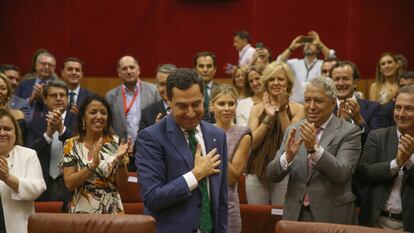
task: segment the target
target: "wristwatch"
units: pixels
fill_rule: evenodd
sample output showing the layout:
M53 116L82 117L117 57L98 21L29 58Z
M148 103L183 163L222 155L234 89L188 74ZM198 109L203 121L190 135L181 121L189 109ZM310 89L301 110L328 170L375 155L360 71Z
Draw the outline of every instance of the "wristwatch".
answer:
M319 145L317 144L315 144L313 148L314 149L312 149L306 152L308 152L308 154L312 154L318 151L319 149Z

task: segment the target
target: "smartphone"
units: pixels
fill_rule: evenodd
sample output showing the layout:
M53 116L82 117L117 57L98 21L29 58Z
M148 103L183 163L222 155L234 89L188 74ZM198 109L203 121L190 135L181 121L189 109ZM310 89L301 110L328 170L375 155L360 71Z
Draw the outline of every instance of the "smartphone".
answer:
M264 44L261 42L257 42L256 44L256 48L260 49L264 48Z
M300 43L312 43L314 39L313 37L307 36L302 36L300 40Z

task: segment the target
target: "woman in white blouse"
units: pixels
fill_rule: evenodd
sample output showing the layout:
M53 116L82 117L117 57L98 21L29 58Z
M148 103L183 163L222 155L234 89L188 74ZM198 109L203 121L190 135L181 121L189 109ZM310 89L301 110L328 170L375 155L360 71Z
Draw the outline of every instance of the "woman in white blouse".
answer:
M34 213L34 201L42 192L46 190L46 185L43 178L40 163L34 150L19 146L22 142L20 129L16 120L8 110L0 109L0 191L2 208L0 208L0 230L8 232L16 232L23 233L27 232L27 224L29 215Z

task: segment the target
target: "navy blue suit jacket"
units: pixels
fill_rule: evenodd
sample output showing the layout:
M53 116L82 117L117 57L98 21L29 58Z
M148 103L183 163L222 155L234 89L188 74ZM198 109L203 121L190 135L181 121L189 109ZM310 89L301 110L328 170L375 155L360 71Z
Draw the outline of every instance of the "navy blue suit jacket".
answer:
M26 99L30 97L32 93L33 89L33 85L34 86L36 82L36 78L31 79L23 80L19 85L16 91L16 95L24 99Z
M383 105L382 106L384 110L384 127L395 126L394 114L395 100L393 100Z
M144 108L141 113L141 117L139 125L139 130L141 130L155 124L155 120L158 114L161 113L162 113L164 117L166 115L166 111L163 100L160 100Z
M44 178L45 178L46 182L49 176L50 156L51 145L47 142L43 135L45 133L47 126L46 120L46 116L45 112L41 114L40 118L34 119L29 125L25 143L26 146L35 150L40 161ZM75 115L67 111L65 119L64 124L66 128L65 132L58 138L64 144L65 140L73 136L74 136L75 126Z
M357 99L360 109L361 115L366 123L361 126L365 129L361 136L361 140L362 146L364 146L368 133L372 130L379 128L383 128L384 126L384 121L383 119L384 115L384 111L381 105L378 103L372 101L361 99ZM335 116L337 113L337 107L335 107L334 112Z
M157 228L157 232L161 233L168 232L191 232L196 231L199 225L199 221L201 209L201 193L198 187L191 192L183 176L194 168L194 159L185 137L181 129L176 123L171 114L158 123L143 130L139 134L135 144L136 156L135 162L138 170L138 180L141 186L141 193L144 200L144 213L153 216L156 220ZM212 232L221 233L227 232L227 217L228 209L227 202L228 198L227 189L227 155L226 136L224 132L212 125L202 121L200 125L207 153L214 148L217 148L221 163L219 169L222 171L216 175L209 176L209 186L213 227Z
M79 95L77 96L76 105L79 107L83 102L85 98L92 95L94 93L86 89L82 88L80 88L79 91Z

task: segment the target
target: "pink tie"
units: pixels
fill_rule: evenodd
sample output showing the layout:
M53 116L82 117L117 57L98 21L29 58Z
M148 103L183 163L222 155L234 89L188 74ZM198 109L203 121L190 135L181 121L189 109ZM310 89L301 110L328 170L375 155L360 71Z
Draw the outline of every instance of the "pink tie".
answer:
M308 192L306 192L303 199L303 206L307 207L308 206L310 205L310 198L308 194ZM308 176L310 176L313 164L312 166L312 164L311 159L308 159ZM323 130L323 128L319 127L316 130L316 136L321 132L319 131Z

